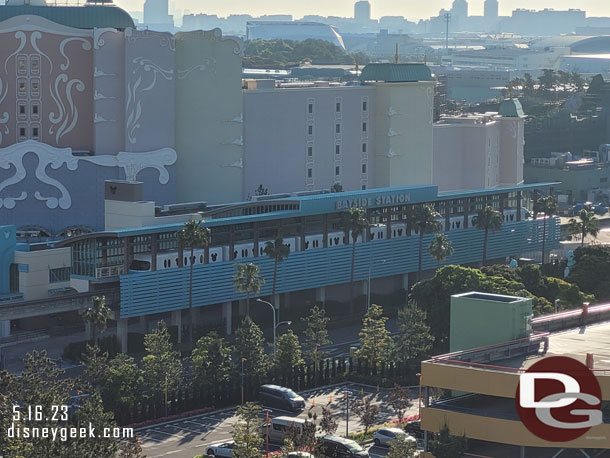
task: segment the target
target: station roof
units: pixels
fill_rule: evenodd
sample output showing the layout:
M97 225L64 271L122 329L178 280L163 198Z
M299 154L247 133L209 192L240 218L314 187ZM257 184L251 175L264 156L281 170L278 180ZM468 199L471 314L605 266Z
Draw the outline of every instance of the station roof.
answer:
M376 208L397 205L414 204L475 197L505 193L538 189L547 189L560 183L554 182L515 185L478 190L443 192L439 193L437 185L419 186L405 186L320 194L274 198L270 196L263 200L234 203L212 210L217 216L210 214L202 213L206 227L216 227L231 224L240 224L286 218L302 217L341 212L351 207ZM183 223L172 223L153 226L141 227L91 233L61 241L55 246L64 246L73 241L95 237L127 237L139 235L177 231L183 227ZM295 209L268 211L268 212L238 216L222 216L223 211L229 213L235 210L260 206L265 204L290 205Z
M70 27L82 29L105 28L112 28L123 30L129 27L136 28L133 20L127 12L117 6L109 5L59 6L8 5L0 6L0 22L17 16L28 15L32 15L39 16L54 22L60 24Z

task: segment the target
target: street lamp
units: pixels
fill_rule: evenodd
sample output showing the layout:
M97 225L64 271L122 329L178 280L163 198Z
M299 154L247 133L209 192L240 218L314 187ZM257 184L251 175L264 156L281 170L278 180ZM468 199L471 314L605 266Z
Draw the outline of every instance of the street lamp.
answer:
M244 402L244 362L246 362L248 360L244 357L242 357L241 360L241 403L243 406Z
M367 312L370 307L371 303L371 298L370 300L371 294L371 279L372 261L372 257L369 261L368 279L367 294ZM382 264L386 262L386 260L382 260L378 263Z
M422 396L421 373L417 373L416 376L418 377L419 381L419 387L418 406L418 415L421 422L421 402Z
M272 310L273 316L273 350L275 354L276 346L276 331L279 326L283 324L287 324L289 327L292 323L292 321L284 321L277 323L276 322L276 310L274 306L269 302L263 300L257 297L256 301L259 302L264 303L270 306Z

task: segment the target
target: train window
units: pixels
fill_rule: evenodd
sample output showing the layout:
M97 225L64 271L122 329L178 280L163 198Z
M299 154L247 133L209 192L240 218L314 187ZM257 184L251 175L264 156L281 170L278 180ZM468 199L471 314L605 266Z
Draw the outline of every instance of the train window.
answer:
M188 259L186 256L184 259L184 264L185 266L188 265Z
M177 257L175 260L176 266L179 266L179 262Z
M212 261L215 262L217 259L217 253L212 253L214 254L211 254Z
M135 260L133 260L130 266L130 270L139 271L146 271L150 270L151 264L149 261Z
M200 264L203 264L204 262L204 256L202 255L200 255Z

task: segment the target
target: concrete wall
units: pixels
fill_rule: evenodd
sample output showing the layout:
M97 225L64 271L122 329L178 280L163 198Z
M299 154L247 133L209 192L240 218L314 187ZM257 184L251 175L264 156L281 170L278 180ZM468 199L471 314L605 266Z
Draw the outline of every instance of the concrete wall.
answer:
M379 187L373 180L374 170L375 88L368 86L330 88L314 87L303 88L252 89L244 90L245 156L244 199L253 194L260 183L272 193L318 189L328 189L335 183L340 183L344 190L361 190L363 185L367 188ZM336 124L340 125L340 133L336 132ZM363 132L363 123L368 124ZM309 136L309 125L313 132ZM363 163L367 167L363 174ZM336 110L338 102L341 110ZM311 103L312 113L308 112ZM362 109L366 101L366 110ZM364 153L362 144L366 145Z
M177 201L182 202L199 201L204 200L210 203L236 202L242 200L243 172L243 107L241 87L241 44L235 39L223 38L219 29L207 32L176 33L176 148L178 152L177 173L180 178L177 184Z
M10 294L10 266L14 259L14 254L16 246L16 230L15 226L0 226L0 296Z
M375 142L375 187L410 185L423 185L432 183L433 152L433 139L432 122L434 82L407 82L405 83L371 83L376 90L376 100L375 107L376 119L374 128Z
M196 214L182 214L167 216L155 217L155 203L142 201L138 202L127 202L123 201L105 200L105 230L109 231L122 229L152 226L165 224L180 223L186 222L193 218L199 219L201 217Z
M15 263L20 264L19 283L20 291L23 292L23 296L24 300L32 300L48 298L49 292L55 289L66 288L70 287L70 280L50 283L50 269L69 267L71 266L71 249L68 247L63 248L26 252L15 252Z

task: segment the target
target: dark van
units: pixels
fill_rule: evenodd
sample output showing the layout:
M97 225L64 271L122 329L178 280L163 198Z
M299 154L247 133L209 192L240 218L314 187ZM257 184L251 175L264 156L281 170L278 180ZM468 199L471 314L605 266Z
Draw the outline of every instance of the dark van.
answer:
M292 411L299 411L304 409L305 405L305 399L290 389L275 385L261 385L259 392L259 399L264 406L273 407L280 409Z

